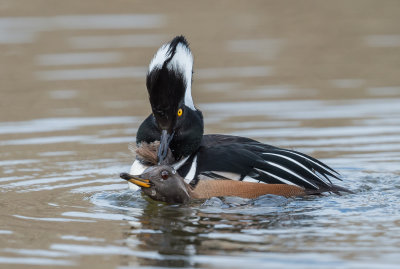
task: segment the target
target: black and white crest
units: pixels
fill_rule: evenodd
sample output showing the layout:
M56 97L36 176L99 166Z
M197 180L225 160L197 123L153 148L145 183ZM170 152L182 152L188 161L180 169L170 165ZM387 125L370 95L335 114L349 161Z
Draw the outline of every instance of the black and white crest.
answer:
M153 109L161 107L165 108L170 107L176 107L182 102L188 107L195 110L191 94L192 71L193 65L193 58L186 39L182 36L177 36L170 42L161 46L150 63L146 83Z

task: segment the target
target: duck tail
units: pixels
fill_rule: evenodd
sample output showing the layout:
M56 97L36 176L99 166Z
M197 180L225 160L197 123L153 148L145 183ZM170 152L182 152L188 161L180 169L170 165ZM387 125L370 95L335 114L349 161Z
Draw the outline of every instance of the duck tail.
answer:
M330 184L329 186L325 187L321 187L317 189L306 189L304 190L307 196L308 195L319 195L323 193L328 192L334 193L338 195L342 195L340 194L344 192L347 193L354 194L354 192L348 189L334 184Z

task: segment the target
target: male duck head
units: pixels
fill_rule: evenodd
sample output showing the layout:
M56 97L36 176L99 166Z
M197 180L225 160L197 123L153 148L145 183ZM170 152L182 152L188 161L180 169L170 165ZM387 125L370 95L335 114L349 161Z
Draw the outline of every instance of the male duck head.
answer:
M203 125L201 112L197 111L193 103L191 92L193 61L193 57L186 40L183 36L177 36L171 41L165 44L157 51L149 66L146 82L151 107L157 128L161 134L158 154L159 162L162 163L166 155L171 142L173 139L175 144L183 144L174 140L179 140L179 135L183 138L188 139L197 144L191 147L197 148L203 134ZM187 154L191 152L176 153L172 147L172 152L178 157ZM192 123L196 123L194 128L188 128ZM186 142L184 144L190 144Z

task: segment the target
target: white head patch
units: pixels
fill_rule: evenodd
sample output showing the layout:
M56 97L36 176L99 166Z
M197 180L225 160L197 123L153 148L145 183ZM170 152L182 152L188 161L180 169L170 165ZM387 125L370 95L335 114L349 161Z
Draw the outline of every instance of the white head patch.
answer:
M189 48L185 44L179 43L176 47L175 53L172 58L168 63L166 67L170 70L173 70L180 73L184 79L186 84L184 104L193 110L196 110L194 106L193 101L191 94L192 69L193 67L193 57ZM171 43L167 43L162 46L157 52L153 58L149 66L149 73L156 68L161 69L165 61L169 59L172 52L170 48Z

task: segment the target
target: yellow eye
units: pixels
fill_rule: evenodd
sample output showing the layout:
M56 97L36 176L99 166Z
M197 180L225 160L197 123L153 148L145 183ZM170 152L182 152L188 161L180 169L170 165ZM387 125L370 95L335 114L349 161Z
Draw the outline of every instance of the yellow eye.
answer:
M177 113L177 114L179 117L183 114L183 110L181 109L179 109Z

